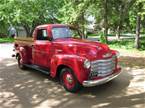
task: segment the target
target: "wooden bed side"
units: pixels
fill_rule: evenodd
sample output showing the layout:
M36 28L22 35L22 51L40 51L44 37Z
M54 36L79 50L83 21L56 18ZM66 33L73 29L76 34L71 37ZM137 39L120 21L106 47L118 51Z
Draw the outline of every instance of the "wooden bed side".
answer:
M29 45L29 46L33 45L34 41L35 40L31 37L24 37L26 38L22 37L16 37L15 39L15 43L22 45Z

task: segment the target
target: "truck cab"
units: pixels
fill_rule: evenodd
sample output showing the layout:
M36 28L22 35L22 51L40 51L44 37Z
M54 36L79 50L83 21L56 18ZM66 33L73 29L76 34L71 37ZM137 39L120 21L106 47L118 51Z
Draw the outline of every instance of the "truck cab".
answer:
M21 69L28 67L35 69L50 75L52 77L59 77L61 83L67 91L74 92L78 91L82 86L87 87L89 87L99 85L107 82L113 79L119 75L121 71L121 69L118 64L118 52L109 48L107 45L99 42L96 42L83 39L79 36L79 32L72 29L68 25L56 24L44 24L46 25L41 25L36 27L33 33L33 34L32 38L16 38L15 41L14 46L15 44L16 57L18 61L18 64Z

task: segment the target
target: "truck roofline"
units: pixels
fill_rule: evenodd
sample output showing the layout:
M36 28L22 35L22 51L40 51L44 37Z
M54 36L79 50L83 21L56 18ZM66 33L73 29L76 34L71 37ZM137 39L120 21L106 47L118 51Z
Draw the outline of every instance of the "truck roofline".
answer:
M66 24L42 24L44 25L40 25L35 28L39 28L52 27L63 27L61 26L65 27L63 26L69 26Z

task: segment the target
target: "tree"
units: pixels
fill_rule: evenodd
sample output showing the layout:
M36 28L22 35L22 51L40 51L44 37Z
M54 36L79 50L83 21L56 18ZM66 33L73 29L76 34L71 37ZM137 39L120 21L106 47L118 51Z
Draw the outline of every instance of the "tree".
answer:
M140 46L139 40L140 34L140 27L141 17L138 13L136 21L136 31L135 44L135 48L137 48L137 50Z
M139 29L141 27L138 25L144 26L143 24L138 24L142 22L143 22L143 17L145 13L143 10L145 8L144 3L145 0L92 0L41 0L22 0L24 1L18 0L0 0L0 24L6 25L12 24L18 26L22 26L24 27L26 32L27 32L27 36L31 36L32 34L33 29L38 25L46 23L61 23L70 24L76 27L82 33L79 33L84 35L86 30L86 26L88 22L87 20L88 16L94 16L96 21L96 26L98 33L104 27L104 31L103 40L104 38L106 43L108 41L107 36L108 29L112 29L116 34L117 38L120 38L120 35L121 31L130 29L132 32L135 30L135 26L136 24L139 26L136 26L138 29L136 29L138 33L136 32L139 36ZM137 7L140 2L142 6L141 10L137 8ZM139 23L134 22L137 15L141 16L137 18ZM136 38L136 44L137 42L138 38L137 40Z
M109 4L110 6L108 7L112 7L111 9L112 11L107 15L112 16L109 20L109 21L111 25L116 33L116 38L118 39L120 38L120 34L122 30L124 25L126 25L124 24L129 22L126 20L129 16L129 12L131 8L135 2L137 0L110 0Z
M63 0L63 5L61 9L60 8L58 18L62 23L69 24L70 24L78 28L79 32L80 30L83 35L84 37L85 33L84 35L85 29L85 24L86 20L85 17L87 8L92 4L93 0Z
M50 1L44 0L22 0L24 1L18 0L5 0L5 3L3 0L0 5L1 9L0 10L1 20L7 22L5 23L10 23L14 25L19 25L23 26L26 32L27 32L27 36L31 36L32 34L33 29L38 25L46 23L53 23L58 22L56 18L55 17L57 16L58 10L61 6L61 1L59 0L48 0ZM55 1L55 5L54 3Z
M107 38L108 28L108 23L109 9L108 4L110 3L106 0L101 1L103 0L95 0L89 3L92 3L88 6L91 6L87 8L87 14L91 16L94 16L95 17L96 25L96 30L99 30L99 32L101 28L103 32L102 40L103 39L106 44L108 40Z
M108 36L108 10L107 12L108 8L108 4L107 0L104 0L103 4L104 12L103 19L104 17L104 26L105 30L104 31L105 43L108 43L107 34Z
M138 48L136 49L140 48L140 44L139 40L140 36L140 32L141 26L140 28L141 22L141 18L144 14L145 16L145 12L143 11L145 8L145 0L139 0L136 2L137 10L138 10L136 20L136 31L135 44L135 48Z

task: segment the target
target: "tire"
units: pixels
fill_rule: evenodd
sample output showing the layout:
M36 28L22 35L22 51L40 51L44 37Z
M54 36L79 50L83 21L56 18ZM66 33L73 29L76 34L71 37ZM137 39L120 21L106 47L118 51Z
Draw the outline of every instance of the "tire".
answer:
M73 71L69 68L64 68L61 70L60 77L60 81L64 88L68 91L74 93L80 90L81 89L81 85L78 81L73 73Z
M23 63L23 61L20 55L19 54L17 58L18 66L19 68L25 70L23 69L27 69L26 68Z

